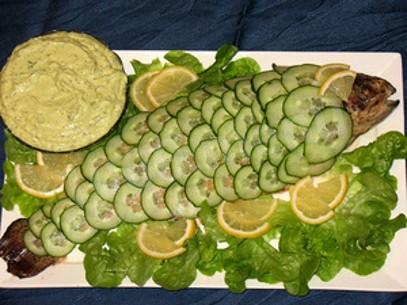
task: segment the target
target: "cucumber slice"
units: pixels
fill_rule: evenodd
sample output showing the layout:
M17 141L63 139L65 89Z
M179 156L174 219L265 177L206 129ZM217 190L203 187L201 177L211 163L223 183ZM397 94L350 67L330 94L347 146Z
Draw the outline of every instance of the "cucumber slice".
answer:
M227 167L229 171L232 175L235 175L238 170L244 166L250 164L250 160L248 156L245 154L243 146L243 140L236 140L238 141L234 142L227 153L225 162Z
M41 238L45 251L51 256L56 257L60 257L65 256L71 252L75 248L75 244L68 240L62 232L58 229L54 223L50 222L42 229L41 234Z
M50 219L47 217L45 215L41 209L38 209L37 211L30 216L28 220L28 224L30 229L34 234L35 236L40 237L40 235L41 231L48 222L50 222Z
M41 239L34 235L31 230L28 229L24 234L23 239L25 247L36 256L43 256L47 255L47 253L44 248Z
M61 216L60 225L61 223L61 229L67 239L74 243L82 243L88 240L94 236L97 232L97 230L89 225L85 218L85 214L83 210L78 206L72 206L65 210Z
M216 192L213 179L204 175L203 173L197 170L187 179L185 186L185 192L187 197L195 206L199 207L205 202L207 202L209 206L215 206L219 204L223 201L221 197Z
M246 135L247 130L253 125L257 122L256 121L251 110L251 108L247 107L243 107L239 112L234 119L236 131L239 135L240 137L244 139Z
M282 183L291 184L295 184L301 178L297 178L299 177L289 175L286 170L286 162L287 158L285 157L281 162L279 166L278 167L277 171L278 181L279 179Z
M263 109L265 109L267 104L279 96L287 94L287 91L282 84L280 80L276 79L265 83L259 88L258 93L258 99Z
M163 149L157 149L151 156L148 162L147 167L147 173L148 179L155 184L161 187L165 188L169 186L172 182L174 178L172 177L170 164L171 162L171 154L167 152Z
M119 217L116 213L113 205L109 202L100 197L95 191L89 198L87 202L84 207L85 215L87 221L90 225L96 229L103 230L107 230L112 229L116 227L121 223L121 219Z
M222 97L222 102L223 106L230 115L234 117L234 116L238 115L237 114L243 106L241 102L237 99L234 91L226 91Z
M279 123L284 117L283 107L287 96L285 95L281 95L276 98L267 104L266 109L266 116L268 124L272 127L277 128Z
M195 127L191 132L188 138L188 144L191 150L194 152L200 143L203 141L211 139L215 139L216 137L212 130L210 126L205 123Z
M114 197L117 191L120 186L125 180L124 176L123 176L121 168L120 168L109 162L108 162L103 165L95 172L94 181L95 190L98 195L106 201L113 202Z
M166 122L162 130L159 135L160 136L161 146L166 150L171 153L174 153L176 149L177 149L181 146L187 143L187 138L184 133L182 133L181 129L180 129L176 119L172 119Z
M276 65L274 62L272 65L273 70L277 72L277 73L281 75L289 68L290 68L290 66L286 66Z
M237 133L235 129L234 119L233 121L231 118L231 120L224 122L221 126L218 131L218 137L217 139L221 149L224 154L226 154L234 142L240 139L240 137Z
M140 157L145 164L147 164L149 159L153 153L155 151L161 147L161 143L160 138L158 135L151 131L143 135L138 146L138 150L139 154Z
M172 214L176 217L193 218L197 217L198 213L200 209L194 206L187 197L185 191L184 187L177 182L173 182L169 187L165 193L165 202Z
M224 156L222 152L216 139L207 140L200 143L197 148L195 152L195 161L198 168L205 176L213 177L215 171L218 166L224 162Z
M251 153L250 158L250 162L253 168L256 172L259 172L263 163L268 160L268 148L264 144L260 144L256 146L255 146Z
M252 79L252 76L250 75L247 76L239 77L231 79L226 80L224 83L224 84L228 89L233 90L235 89L237 83L242 80L248 80Z
M264 120L261 125L260 130L260 138L261 142L265 145L268 145L270 139L276 132L276 130L268 125L266 121L267 120Z
M91 183L87 181L83 181L77 188L75 194L75 203L82 208L88 199L91 193L93 193L95 190L94 185Z
M164 125L171 117L167 110L165 106L163 106L156 109L149 114L147 120L147 124L150 130L157 134L161 131Z
M190 103L192 106L193 107L198 110L201 110L202 105L204 100L205 100L210 97L210 94L208 93L202 89L197 89L199 90L194 91L189 94L188 99Z
M104 147L99 147L89 152L80 166L83 175L88 181L92 182L93 180L94 174L97 169L102 165L107 162L107 157L103 148Z
M42 209L42 210L45 216L49 218L51 217L51 212L53 205L54 204L46 204L40 208Z
M75 203L68 198L63 198L56 203L52 209L51 214L51 218L54 224L59 228L60 228L60 218L64 211L70 207L75 206Z
M341 99L334 94L330 92L327 93L323 96L319 96L319 87L309 86L302 86L304 87L299 87L292 91L288 96L284 104L284 113L290 120L299 125L305 126L309 126L312 120L317 113L324 108L328 106L338 107L339 108L343 107L343 103Z
M201 110L201 114L205 122L210 125L213 116L216 110L223 106L220 98L215 96L211 96L203 102L202 108Z
M288 151L286 147L279 141L276 135L273 135L270 139L268 145L268 158L271 164L275 166L279 166L284 157L287 155Z
M244 140L244 150L247 155L250 156L252 151L254 147L260 144L261 144L260 135L260 130L261 126L260 124L256 124L251 126L247 132L246 136Z
M303 142L305 137L305 133L308 132L306 128L296 124L286 118L281 120L277 129L277 136L281 143L290 151L294 149Z
M271 193L276 192L282 190L285 186L285 184L280 181L277 174L278 169L269 162L267 160L262 166L259 175L259 185L260 189L264 192Z
M314 78L315 74L319 67L319 66L312 64L302 64L304 65L293 66L287 69L283 74L281 80L285 88L290 92L298 87L311 84L314 82Z
M297 148L287 155L286 166L286 170L289 175L300 177L310 176L314 176L322 174L331 168L335 162L335 158L326 161L321 163L310 164L307 160L304 155L304 144L300 145Z
M124 221L130 223L140 223L149 219L150 218L146 215L141 206L141 195L142 189L134 186L129 183L123 183L120 187L115 196L114 201L114 208L118 216Z
M124 158L122 164L122 173L126 180L132 184L138 187L142 188L148 179L147 174L147 166L142 160L139 154L137 147L134 147Z
M258 198L262 193L258 185L258 175L253 169L250 165L240 168L237 172L234 181L234 187L237 195L241 198L246 200Z
M147 126L147 121L148 113L146 112L141 112L128 119L123 128L121 131L121 137L124 141L125 142L130 145L136 145L144 134L149 131L148 124Z
M227 112L225 108L221 107L217 109L214 114L211 121L211 126L214 132L217 134L221 125L226 121L233 118L232 117L228 112Z
M263 122L265 115L261 107L260 103L256 100L252 102L251 108L252 112L257 122L257 123L261 124Z
M257 97L255 92L253 92L251 82L250 80L242 80L237 83L235 87L235 93L238 100L242 103L247 106L251 106L254 100L255 102L257 98Z
M108 160L115 165L119 167L121 167L121 165L123 158L127 153L129 151L133 148L129 145L123 141L119 135L115 135L117 136L114 136L106 143L105 148L105 152Z
M280 79L281 77L282 76L278 73L274 71L265 71L255 75L252 80L252 86L254 91L258 91L261 86L265 83L271 81L275 79Z
M185 145L178 148L172 157L171 164L171 171L173 176L176 181L182 185L185 185L187 179L197 168L194 158L194 156L192 152L187 145Z
M192 129L198 125L202 124L204 122L202 116L201 117L201 112L195 109L191 106L187 106L178 112L177 117L177 121L179 126L181 130L185 135L189 135Z
M202 89L204 90L208 93L212 95L218 97L220 97L229 89L222 85L211 85L204 88Z
M216 170L214 176L214 182L216 191L223 199L227 201L232 202L238 199L239 198L234 189L234 178L229 172L225 164L221 164Z
M187 97L178 97L171 101L166 104L166 109L169 114L174 117L176 117L177 114L180 110L189 105L189 101Z
M167 207L165 203L165 189L155 185L152 182L148 181L143 188L141 196L141 204L144 211L151 219L156 220L165 220L174 217L170 211Z
M79 166L76 166L76 167L72 169L65 179L64 186L64 191L67 196L74 201L75 201L75 193L77 188L85 179L82 174Z
M305 156L310 163L320 163L335 157L345 149L351 138L352 134L352 120L348 112L341 108L327 107L319 112L314 118L309 127L305 140L305 150L304 152Z

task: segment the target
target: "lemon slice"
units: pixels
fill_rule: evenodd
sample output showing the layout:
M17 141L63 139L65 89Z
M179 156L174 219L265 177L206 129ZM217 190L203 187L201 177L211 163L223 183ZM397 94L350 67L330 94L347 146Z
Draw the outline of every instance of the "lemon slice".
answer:
M74 167L82 162L86 154L85 152L81 151L72 152L66 153L52 153L37 151L36 154L37 165L45 165L50 167L54 167L62 169L68 166Z
M329 90L336 94L338 97L342 98L342 100L346 101L351 93L353 84L356 77L356 72L349 70L344 70L331 75L327 80L323 82L320 88L319 93L320 95L324 95Z
M340 63L330 63L332 64L327 64L322 66L316 71L315 76L315 80L319 81L321 83L325 82L330 76L338 72L351 69L350 68L350 66L346 64Z
M339 175L326 178L323 178L323 180L317 181L319 179L308 177L304 178L297 183L290 193L291 201L291 206L294 213L304 222L312 224L320 224L330 219L335 215L334 208L338 206L343 200L346 194L348 187L347 175Z
M63 182L65 177L71 168L69 165L67 168L56 168L51 166L31 165L25 165L15 164L15 173L16 181L19 187L25 192L35 197L40 198L50 198L55 196L58 194L63 192L64 186Z
M160 72L158 71L152 71L144 74L139 77L130 85L129 92L130 98L134 105L141 111L151 111L156 108L152 103L149 98L146 94L146 89L147 85L152 78Z
M168 259L182 254L186 249L182 246L186 240L194 236L196 227L194 221L189 219L188 220L182 219L174 219L176 220L164 221L154 221L142 224L137 233L137 242L140 249L148 256L160 259Z
M268 220L272 215L278 205L278 201L273 199L259 199L255 200L240 200L233 203L228 202L224 202L217 208L217 220L220 226L230 235L240 238L256 238L268 232L271 228Z
M155 107L157 107L173 98L189 84L197 80L198 76L194 73L188 69L183 67L177 66L173 66L163 70L158 74L153 77L148 83L146 89L146 95L150 100Z

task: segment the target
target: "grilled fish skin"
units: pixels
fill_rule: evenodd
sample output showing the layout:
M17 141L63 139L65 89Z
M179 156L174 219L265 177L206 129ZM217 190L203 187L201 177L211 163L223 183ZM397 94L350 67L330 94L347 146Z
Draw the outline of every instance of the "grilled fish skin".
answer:
M14 221L7 229L0 241L0 257L6 261L8 266L7 271L12 274L20 278L25 278L34 276L38 274L48 267L56 263L59 259L49 256L37 256L32 253L25 247L24 240L24 234L28 229L28 220L23 218Z
M347 101L344 102L345 108L351 115L353 123L353 132L352 141L360 135L366 132L384 119L396 108L399 103L399 101L390 100L389 97L395 93L396 89L387 81L381 78L360 73L358 73L353 84L352 91Z

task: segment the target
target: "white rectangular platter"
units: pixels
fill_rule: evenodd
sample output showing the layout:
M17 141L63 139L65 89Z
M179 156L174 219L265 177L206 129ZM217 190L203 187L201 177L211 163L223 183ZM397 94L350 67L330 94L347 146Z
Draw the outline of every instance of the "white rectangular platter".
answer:
M385 78L393 84L398 92L391 98L398 99L402 102L393 113L380 124L357 140L351 147L354 147L369 143L379 135L390 130L398 130L404 134L403 85L401 54L395 53L380 53L306 52L245 52L241 51L237 57L249 56L257 60L263 70L271 69L271 64L288 65L307 63L323 64L327 63L338 62L350 64L352 69L356 71ZM329 282L322 282L315 276L310 283L311 289L333 289L379 291L407 291L407 266L404 255L407 251L407 230L399 231L391 244L391 251L384 267L379 271L367 277L358 276L346 270L342 270L340 274L333 280ZM6 272L6 263L0 259L0 287L21 288L38 287L88 287L82 262L83 256L79 251L75 250L64 262L51 267L35 277L21 280ZM401 213L407 213L405 160L399 160L393 164L392 173L398 178L398 195L399 199L397 207L394 211L394 215ZM153 59L158 58L162 59L166 51L117 51L123 62L125 69L128 74L134 73L129 61L135 58L143 62L149 62ZM200 274L191 287L212 288L226 288L222 273L209 278ZM1 235L12 221L20 217L18 211L9 212L4 210L1 216ZM214 51L192 51L207 67L214 61ZM252 280L247 282L247 287L261 289L283 288L281 284L273 285L265 284ZM125 287L137 287L126 279L121 285ZM157 287L153 282L149 281L145 287Z

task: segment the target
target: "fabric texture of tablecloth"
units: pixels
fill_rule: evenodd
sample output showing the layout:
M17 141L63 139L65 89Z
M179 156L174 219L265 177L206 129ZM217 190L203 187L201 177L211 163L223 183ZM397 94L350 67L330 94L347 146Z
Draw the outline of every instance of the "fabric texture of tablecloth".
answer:
M29 38L53 30L76 30L89 33L106 41L112 49L145 50L174 49L213 50L225 43L233 43L243 50L310 51L383 51L400 52L404 59L407 54L407 0L401 0L247 0L118 0L114 1L100 0L87 1L73 0L28 0L24 1L0 0L0 67L3 65L14 47ZM283 290L249 290L241 294L234 294L225 290L189 289L178 292L168 292L161 289L92 289L39 289L0 289L0 305L25 304L31 305L126 304L160 305L169 304L191 305L218 304L295 305L306 304L398 305L407 304L407 293L381 293L326 291L313 291L305 298L291 297ZM5 140L1 134L0 141L1 148ZM1 149L0 157L4 160L4 153ZM407 83L404 78L405 89Z

